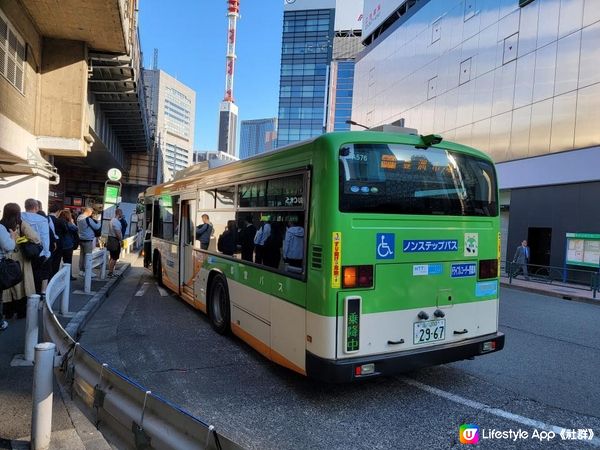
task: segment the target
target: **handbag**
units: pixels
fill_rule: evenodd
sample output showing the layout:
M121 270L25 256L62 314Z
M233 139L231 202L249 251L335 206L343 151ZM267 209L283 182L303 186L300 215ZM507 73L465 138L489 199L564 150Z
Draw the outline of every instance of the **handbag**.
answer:
M8 258L4 258L0 260L0 290L8 289L16 285L23 280L23 276L21 266L19 262Z
M33 261L37 260L40 256L43 250L43 245L35 243L24 236L20 236L22 237L17 238L16 242L19 246L20 251L22 252L23 256L26 260Z

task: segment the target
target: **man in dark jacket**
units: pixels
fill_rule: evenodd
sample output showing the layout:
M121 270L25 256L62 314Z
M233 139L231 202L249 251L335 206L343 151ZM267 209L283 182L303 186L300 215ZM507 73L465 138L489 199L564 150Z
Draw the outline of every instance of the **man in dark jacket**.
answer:
M238 241L241 247L241 256L242 260L253 261L254 245L254 238L258 229L253 225L251 216L246 218L242 219L242 223L238 231Z
M58 204L55 203L50 205L48 218L51 222L53 226L50 230L51 242L51 248L53 244L51 259L51 268L50 279L59 271L63 252L63 247L62 243L68 231L66 221L57 217L60 212L60 208ZM54 233L52 232L52 228L54 228ZM54 239L51 238L54 234Z

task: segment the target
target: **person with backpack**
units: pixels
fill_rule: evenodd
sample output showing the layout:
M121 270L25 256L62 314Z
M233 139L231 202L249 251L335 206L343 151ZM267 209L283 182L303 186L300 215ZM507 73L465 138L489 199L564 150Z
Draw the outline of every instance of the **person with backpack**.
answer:
M68 231L66 221L58 217L61 209L57 203L50 205L48 218L50 227L51 242L51 248L53 247L51 259L51 266L50 279L59 271L63 250L63 240Z
M0 222L0 261L8 257L16 249L16 239L18 235L16 229L16 224L11 224L4 220L4 213L3 218ZM3 290L0 286L0 331L4 331L8 326L8 323L5 319L4 321L2 295ZM3 210L7 211L6 204ZM18 207L15 203L14 205Z
M15 243L17 244L13 250L8 256L19 263L21 267L23 278L19 283L3 291L1 300L3 303L5 316L10 319L15 313L19 319L26 316L26 306L27 297L36 293L35 278L35 274L32 265L32 261L26 258L18 242L19 238L25 237L30 242L37 244L41 243L40 237L36 230L26 221L22 219L24 214L17 203L8 203L4 205L2 220L0 222L6 229L14 231ZM36 207L38 203L34 200Z
M124 239L126 235L126 231L128 224L123 214L121 213L119 220L121 227L121 231L123 239Z
M208 250L210 242L211 237L214 229L212 223L210 223L208 214L204 214L200 217L202 217L203 224L198 226L196 229L196 239L200 241L202 251L203 250Z
M62 260L64 264L72 264L73 251L77 248L79 243L78 228L75 224L70 209L63 209L59 215L59 219L65 220L67 231L62 240ZM72 275L73 269L71 266L71 280L77 279Z
M77 220L77 225L79 233L80 251L79 267L80 271L79 275L83 277L85 274L85 263L86 255L92 253L94 246L94 241L96 237L98 237L101 232L101 223L92 218L93 208L87 206ZM94 278L95 274L91 273L91 277Z
M36 292L45 297L46 286L50 277L52 248L50 246L50 229L49 220L40 208L40 201L30 198L25 201L25 212L21 213L22 220L30 225L34 232L38 235L42 245L42 250L37 258L31 261L33 272ZM26 309L26 302L24 307Z

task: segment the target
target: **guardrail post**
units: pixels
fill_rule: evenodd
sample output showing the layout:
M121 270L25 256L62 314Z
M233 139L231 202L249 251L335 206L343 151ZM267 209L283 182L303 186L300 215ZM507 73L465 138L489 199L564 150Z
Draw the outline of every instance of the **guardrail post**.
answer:
M64 264L63 268L65 280L65 283L61 299L61 306L60 310L62 315L66 315L69 311L70 286L71 270L71 264Z
M34 348L38 341L39 326L38 317L40 295L36 294L33 294L28 297L27 301L26 326L24 356L24 361L33 362L34 358Z
M103 279L103 281L106 277L106 263L108 255L106 248L104 248L101 250L103 253L102 258L101 275L101 279Z
M56 347L54 343L40 343L35 346L35 356L33 386L33 402L31 428L31 450L45 450L49 448L51 439L52 415L53 393L53 373L55 349Z
M84 288L84 292L87 293L91 293L91 289L92 267L92 256L91 251L90 253L86 253L85 258L85 267Z

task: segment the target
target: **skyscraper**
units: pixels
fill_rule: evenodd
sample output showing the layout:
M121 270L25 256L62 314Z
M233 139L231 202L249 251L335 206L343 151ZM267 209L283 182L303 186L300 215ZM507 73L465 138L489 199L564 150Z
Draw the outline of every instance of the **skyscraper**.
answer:
M273 149L277 135L277 118L267 118L265 119L245 120L241 122L240 141L240 146L239 151L240 159L244 159Z
M144 70L144 81L146 85L146 91L149 98L147 105L150 111L150 124L159 148L159 161L162 161L162 167L159 167L159 173L163 174L163 181L168 181L174 173L192 164L194 139L195 101L195 91L161 70Z
M278 124L278 147L321 134L326 130L326 119L330 81L330 74L332 59L335 52L335 41L337 37L344 38L344 34L336 31L360 30L360 16L362 12L363 0L297 0L286 2L284 9Z

